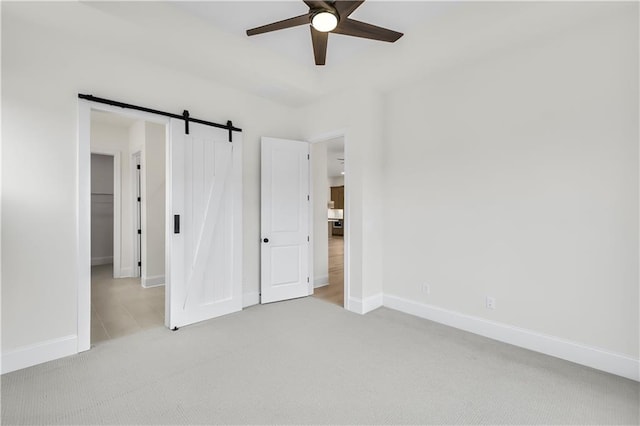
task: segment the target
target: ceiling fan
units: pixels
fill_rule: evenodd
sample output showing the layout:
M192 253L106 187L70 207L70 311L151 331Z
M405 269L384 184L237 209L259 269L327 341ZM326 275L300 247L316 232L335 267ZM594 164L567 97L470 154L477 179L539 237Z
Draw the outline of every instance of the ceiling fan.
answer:
M328 34L333 33L395 43L404 34L398 32L349 18L350 14L354 12L364 1L326 0L303 0L309 8L309 13L262 26L247 30L246 35L250 36L293 27L310 24L311 35L316 65L325 65Z

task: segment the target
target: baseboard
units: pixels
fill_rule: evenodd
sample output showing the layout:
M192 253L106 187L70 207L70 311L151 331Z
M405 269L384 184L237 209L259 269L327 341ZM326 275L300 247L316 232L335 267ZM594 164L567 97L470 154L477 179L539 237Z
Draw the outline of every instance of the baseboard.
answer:
M250 292L246 293L243 293L242 305L244 309L245 308L251 306L256 305L260 303L260 297L258 292Z
M93 266L109 264L113 263L113 256L108 256L104 257L97 257L91 258L91 266Z
M329 285L329 277L327 276L317 276L319 277L314 277L314 288L317 288Z
M362 299L351 297L348 300L347 309L350 311L361 314L365 314L373 310L383 306L383 294L379 292L379 294Z
M18 348L2 354L1 361L1 373L3 374L18 370L50 361L67 356L76 354L78 351L77 335L71 335L60 338Z
M472 316L430 305L420 303L392 295L384 294L383 303L386 307L470 332L503 342L552 356L640 382L640 360L623 355L560 338L517 327Z
M158 276L153 276L147 277L142 279L142 287L147 288L161 286L165 285L165 276L163 275L156 275Z

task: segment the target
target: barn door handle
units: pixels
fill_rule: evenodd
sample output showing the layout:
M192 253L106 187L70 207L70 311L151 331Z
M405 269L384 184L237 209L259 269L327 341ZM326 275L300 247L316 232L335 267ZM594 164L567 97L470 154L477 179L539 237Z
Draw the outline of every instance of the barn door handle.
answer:
M174 215L174 234L179 234L180 232L180 215Z
M263 241L264 243L268 243L269 241L269 239L268 238L264 238Z

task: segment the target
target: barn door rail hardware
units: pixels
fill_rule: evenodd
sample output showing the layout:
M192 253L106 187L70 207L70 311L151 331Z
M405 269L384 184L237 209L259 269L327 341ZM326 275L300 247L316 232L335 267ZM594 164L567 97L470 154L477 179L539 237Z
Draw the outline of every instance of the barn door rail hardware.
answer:
M227 121L226 125L198 119L191 117L188 110L184 110L182 114L175 114L167 112L139 106L111 100L86 94L78 94L78 98L123 108L136 110L184 120L185 122L185 133L189 135L189 122L192 122L205 125L228 130L229 135L228 138L229 142L232 142L232 134L234 131L241 132L243 130L232 125L232 121Z

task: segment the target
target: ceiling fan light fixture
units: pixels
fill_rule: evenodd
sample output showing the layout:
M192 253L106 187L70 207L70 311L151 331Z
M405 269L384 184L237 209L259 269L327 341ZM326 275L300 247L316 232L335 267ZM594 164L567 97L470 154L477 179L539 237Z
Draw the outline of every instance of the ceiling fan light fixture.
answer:
M327 45L329 32L338 33L343 36L348 36L393 43L403 36L402 33L350 18L353 12L365 2L365 0L350 1L344 0L302 0L309 9L308 13L246 30L247 37L295 27L305 26L310 28L314 59L317 66L326 65Z
M334 13L327 11L322 11L313 15L311 23L314 28L318 31L323 32L329 32L333 30L337 27L338 22L338 18Z

